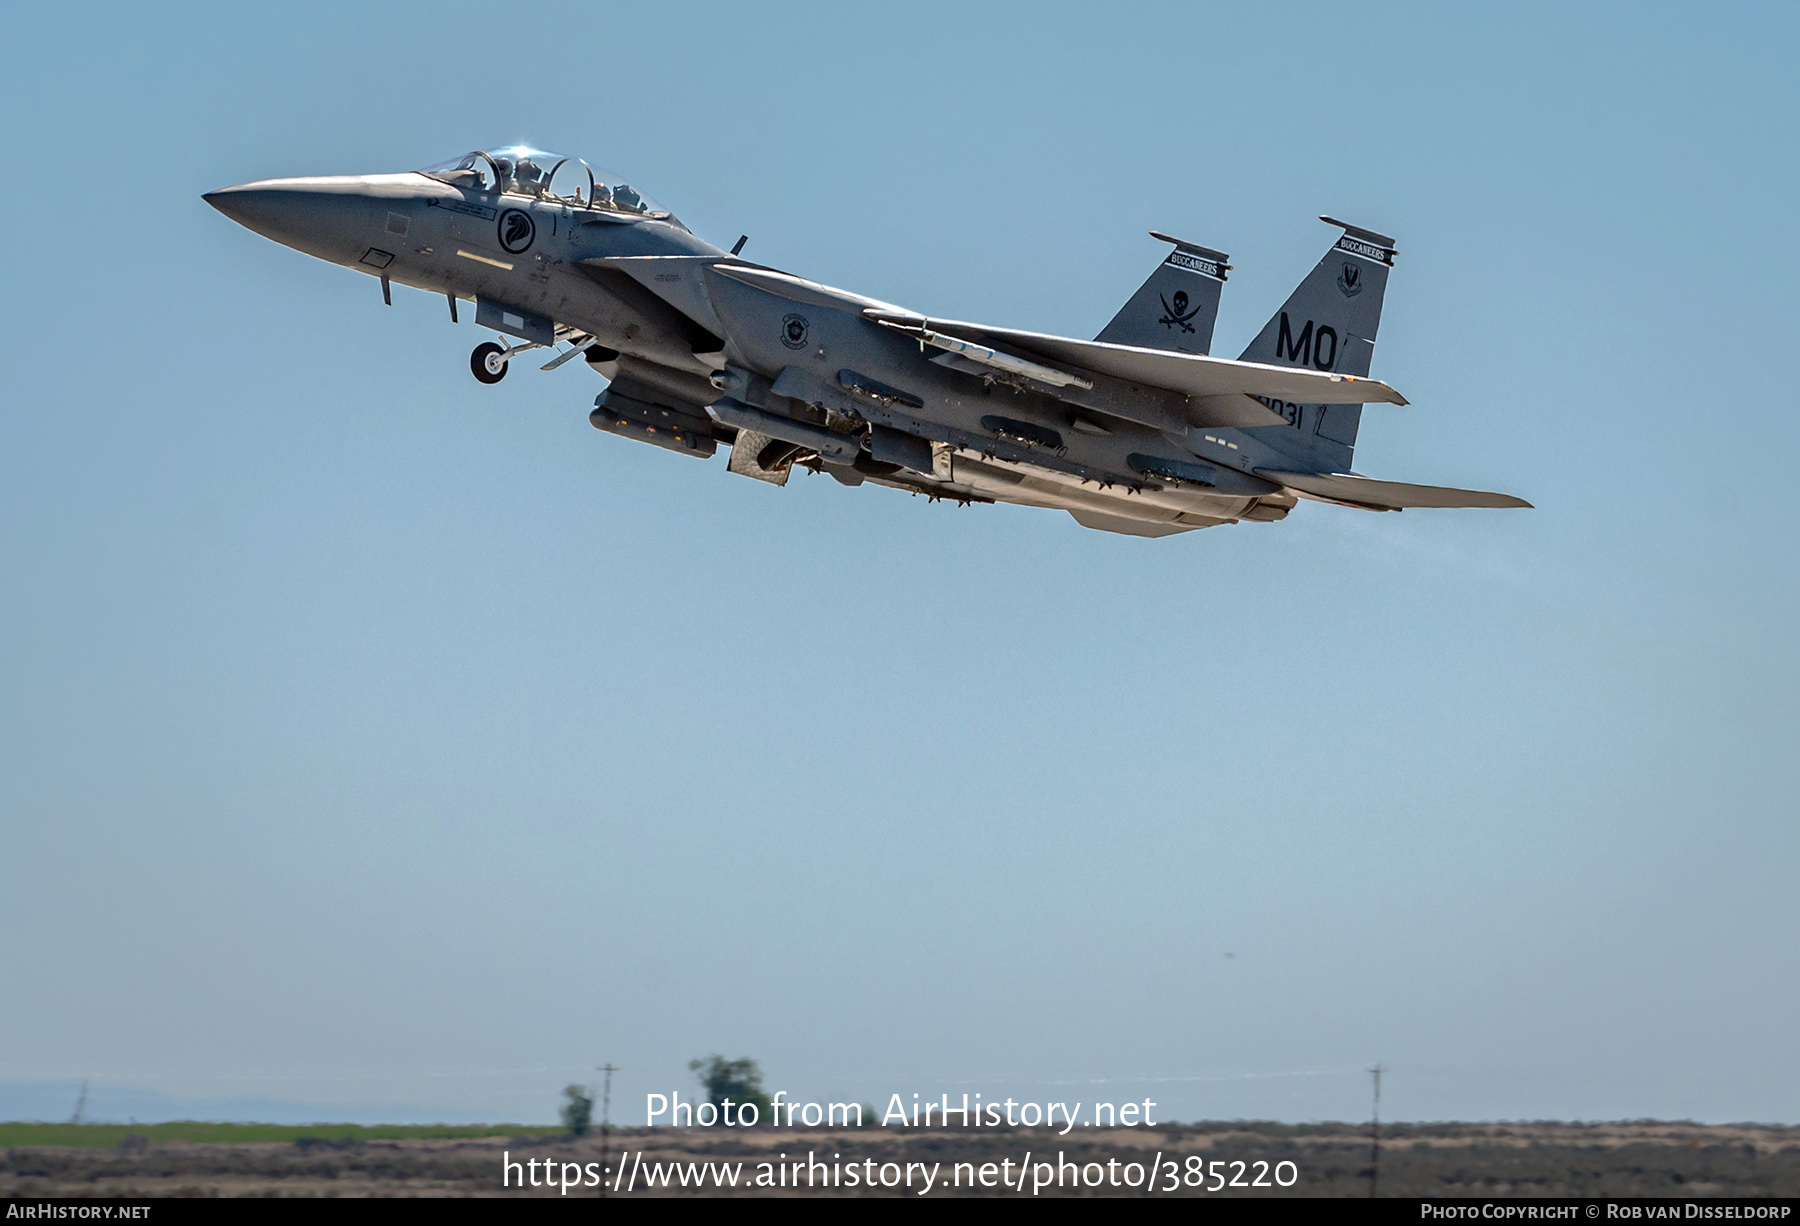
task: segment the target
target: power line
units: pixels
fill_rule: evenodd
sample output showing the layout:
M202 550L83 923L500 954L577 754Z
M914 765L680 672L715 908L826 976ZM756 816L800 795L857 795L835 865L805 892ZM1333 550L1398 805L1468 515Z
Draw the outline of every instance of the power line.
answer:
M1369 1070L1373 1079L1372 1134L1372 1152L1370 1197L1375 1198L1378 1193L1379 1161L1380 1149L1379 1110L1381 1077L1384 1067L1378 1063Z
M600 1196L604 1198L607 1194L609 1168L608 1164L610 1123L610 1086L613 1072L620 1070L609 1062L598 1069L604 1073L603 1104L603 1118L601 1128L601 1161L603 1176L600 1187Z

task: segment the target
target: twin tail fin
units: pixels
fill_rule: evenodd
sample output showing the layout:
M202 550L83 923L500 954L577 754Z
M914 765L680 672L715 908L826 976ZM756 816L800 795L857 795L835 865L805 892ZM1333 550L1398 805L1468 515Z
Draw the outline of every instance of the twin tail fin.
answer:
M1240 356L1242 360L1274 365L1297 366L1361 377L1369 375L1387 281L1396 255L1393 238L1325 216L1321 220L1342 228L1344 232ZM1268 405L1301 432L1305 448L1331 454L1320 456L1330 467L1347 468L1362 414L1360 405L1303 405L1277 401Z
M1228 254L1153 231L1151 237L1174 245L1171 251L1095 340L1100 342L1208 356L1222 291L1230 265Z

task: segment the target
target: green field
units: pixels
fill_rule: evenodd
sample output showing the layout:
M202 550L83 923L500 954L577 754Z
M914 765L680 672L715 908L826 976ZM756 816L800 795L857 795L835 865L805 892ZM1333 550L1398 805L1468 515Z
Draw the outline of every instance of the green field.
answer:
M567 1130L558 1126L492 1125L386 1125L369 1126L341 1124L284 1125L190 1121L178 1121L154 1124L96 1124L0 1122L0 1148L33 1146L116 1147L129 1136L141 1136L158 1143L181 1141L217 1144L291 1142L303 1139L333 1140L375 1140L510 1137L544 1137L565 1134Z

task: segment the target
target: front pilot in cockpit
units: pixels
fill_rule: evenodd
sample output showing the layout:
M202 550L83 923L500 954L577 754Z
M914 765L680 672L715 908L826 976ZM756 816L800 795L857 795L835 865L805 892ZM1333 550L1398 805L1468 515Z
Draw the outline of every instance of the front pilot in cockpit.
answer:
M480 151L424 169L421 173L463 190L484 194L517 194L578 208L610 210L681 224L657 204L614 174L593 168L583 160L522 146Z
M512 190L525 195L541 195L546 184L548 177L530 156L520 156L513 165L510 176Z

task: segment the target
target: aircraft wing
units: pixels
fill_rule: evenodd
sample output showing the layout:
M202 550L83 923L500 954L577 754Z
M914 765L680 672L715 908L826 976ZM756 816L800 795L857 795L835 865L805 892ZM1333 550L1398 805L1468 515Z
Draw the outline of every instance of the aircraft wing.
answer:
M1532 504L1508 494L1382 481L1347 473L1309 474L1256 469L1256 474L1306 495L1378 510L1397 510L1405 508L1530 508Z
M1285 419L1254 398L1263 397L1303 404L1408 403L1397 391L1381 381L1297 367L1279 366L1055 336L922 316L904 308L771 270L715 261L709 270L794 301L859 313L871 321L955 353L960 358L1028 379L1071 403L1159 428L1180 430L1196 424L1245 427L1287 424Z
M1246 395L1306 404L1408 403L1393 387L1378 380L1295 367L1280 366L1068 338L956 321L894 317L880 310L864 312L881 322L891 318L895 324L915 323L929 330L998 349L1027 350L1035 356L1132 382L1200 398Z

